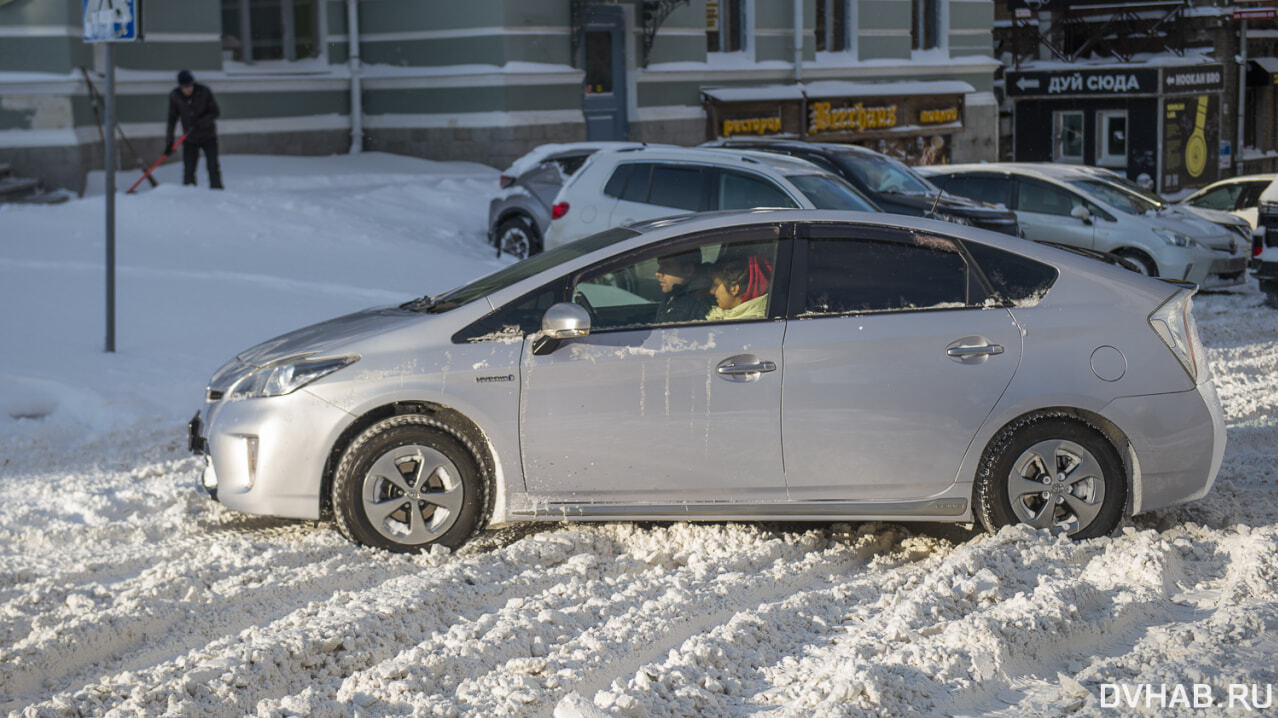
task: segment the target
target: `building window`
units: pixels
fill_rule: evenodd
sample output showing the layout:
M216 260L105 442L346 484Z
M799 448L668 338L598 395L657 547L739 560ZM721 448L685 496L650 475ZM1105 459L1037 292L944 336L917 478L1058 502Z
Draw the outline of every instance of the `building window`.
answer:
M737 52L746 50L747 0L706 0L706 31L708 52Z
M945 46L944 32L946 23L943 16L947 9L944 4L944 0L911 0L911 27L912 49L916 51L941 48Z
M819 52L844 52L852 50L856 20L855 16L856 6L855 0L817 0L816 7L815 48Z
M225 59L247 63L275 60L292 61L320 56L320 13L322 0L222 0L222 40Z
M1097 112L1097 129L1098 135L1096 163L1101 166L1112 167L1127 167L1127 138L1128 134L1126 110L1104 110Z

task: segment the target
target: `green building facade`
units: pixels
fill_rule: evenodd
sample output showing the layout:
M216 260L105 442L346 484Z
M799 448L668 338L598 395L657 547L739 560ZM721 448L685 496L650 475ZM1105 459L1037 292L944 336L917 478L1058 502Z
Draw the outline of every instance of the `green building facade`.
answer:
M487 0L147 0L142 4L144 41L115 45L117 119L141 157L122 147L121 167L157 157L164 132L167 97L178 69L187 69L214 91L222 110L219 133L223 153L333 154L359 147L444 160L471 160L502 167L537 144L592 139L625 139L690 145L735 132L860 142L914 161L972 161L997 159L997 108L993 97L992 0ZM102 90L103 47L82 42L83 0L0 0L0 163L54 186L82 189L87 170L101 167L101 134L86 78ZM896 125L864 127L854 122L859 106L886 107L884 97L901 106ZM812 130L816 102L848 120L835 135ZM770 116L799 117L779 129Z

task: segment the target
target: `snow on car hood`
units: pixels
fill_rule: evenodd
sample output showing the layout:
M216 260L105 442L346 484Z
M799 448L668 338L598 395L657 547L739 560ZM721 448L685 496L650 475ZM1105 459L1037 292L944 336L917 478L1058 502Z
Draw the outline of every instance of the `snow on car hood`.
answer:
M261 367L281 359L302 354L322 354L329 350L348 345L363 338L382 333L390 329L422 318L422 314L394 306L371 308L298 329L254 346L238 354L235 359L246 364Z
M1180 207L1169 206L1146 215L1152 224L1157 228L1172 230L1187 235L1205 246L1228 251L1239 238L1239 234L1196 213Z

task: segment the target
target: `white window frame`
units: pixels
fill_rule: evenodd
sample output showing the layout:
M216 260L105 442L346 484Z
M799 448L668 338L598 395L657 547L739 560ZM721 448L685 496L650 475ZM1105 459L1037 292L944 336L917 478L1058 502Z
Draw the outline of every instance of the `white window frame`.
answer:
M1074 164L1083 164L1086 147L1085 120L1086 116L1084 110L1061 110L1052 112L1052 153L1053 161ZM1068 155L1064 153L1064 120L1066 116L1077 116L1080 121L1080 153L1076 155Z
M859 22L858 12L859 6L858 0L825 0L825 50L818 51L818 56L832 55L839 56L851 55L855 57L858 51L857 43ZM843 49L835 51L829 50L833 36L833 16L835 7L842 5L845 17L844 30L844 36L842 42ZM822 9L817 7L818 14ZM813 29L815 38L815 24Z
M735 51L723 51L725 33L722 20L723 16L720 12L719 50L707 50L707 60L712 61L717 58L739 57L744 56L752 60L754 59L755 47L753 40L755 26L754 9L756 0L740 0L742 17L740 24L741 30L740 49ZM712 0L720 7L731 0ZM710 31L708 26L706 32Z
M236 29L241 41L241 60L234 60L224 57L223 66L227 69L237 68L244 69L250 68L273 71L286 70L300 66L328 65L328 0L315 0L316 8L316 54L306 58L258 60L252 59L251 0L235 0L239 6L240 26ZM294 32L292 14L282 12L286 4L291 7L293 0L280 0L282 32L281 41L284 47L295 47L295 35L293 44L284 41ZM219 2L220 15L222 2ZM224 27L222 34L227 34Z
M935 24L936 44L930 47L913 48L914 39L912 29L914 17L911 17L911 37L912 57L916 58L920 55L938 53L948 54L949 46L950 16L950 0L930 0L934 4L935 12L934 22ZM927 8L928 0L912 0L911 5L911 13L917 13L920 26L928 19Z
M1096 115L1096 130L1097 134L1096 155L1096 165L1106 167L1117 167L1126 168L1128 161L1128 152L1131 133L1130 128L1130 122L1127 110L1097 110ZM1124 153L1120 155L1108 154L1108 137L1109 121L1117 117L1123 118L1125 123Z

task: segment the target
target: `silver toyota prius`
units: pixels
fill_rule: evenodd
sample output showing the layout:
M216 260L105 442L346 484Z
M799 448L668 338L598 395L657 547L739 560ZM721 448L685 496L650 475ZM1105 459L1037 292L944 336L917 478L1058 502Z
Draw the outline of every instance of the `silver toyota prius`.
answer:
M809 210L769 210L690 216L611 230L556 248L439 295L347 315L278 337L241 353L213 374L190 430L191 448L207 458L200 489L236 511L302 519L330 518L354 542L396 551L459 545L484 528L531 520L866 520L978 522L989 530L1019 522L1080 538L1106 535L1127 516L1203 497L1217 476L1226 442L1222 413L1191 311L1192 286L1145 277L1087 256L955 224L893 215Z

